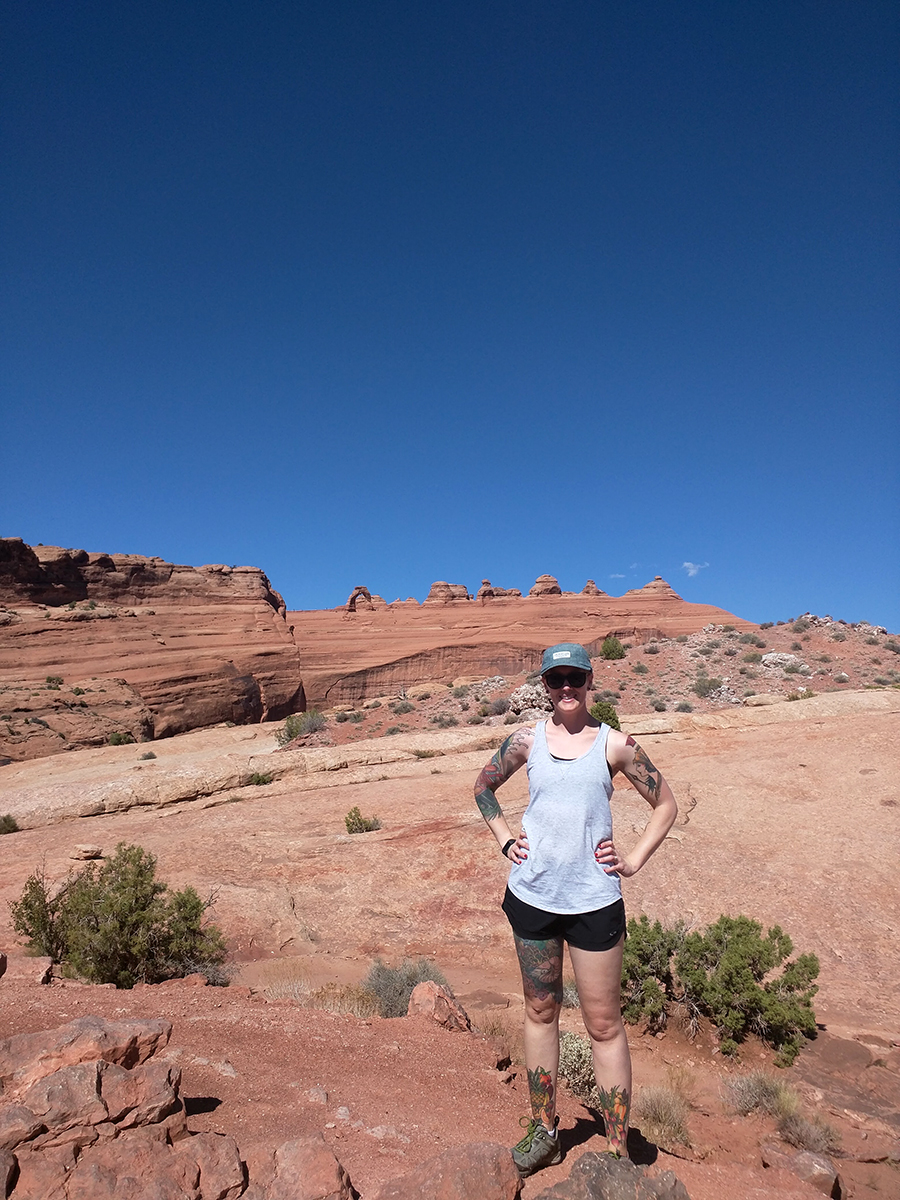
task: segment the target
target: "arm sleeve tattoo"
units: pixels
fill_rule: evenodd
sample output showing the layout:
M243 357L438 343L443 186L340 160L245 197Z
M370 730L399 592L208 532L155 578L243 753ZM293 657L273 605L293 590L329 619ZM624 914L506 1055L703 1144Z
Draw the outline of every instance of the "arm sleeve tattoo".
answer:
M522 751L526 756L531 729L522 729L517 731L504 741L500 748L478 776L475 787L476 802L485 820L489 821L501 815L501 809L494 793L522 763Z
M661 774L644 751L629 734L626 740L626 746L633 748L633 761L630 767L624 768L624 774L634 784L640 784L647 790L654 801L659 799L662 781Z

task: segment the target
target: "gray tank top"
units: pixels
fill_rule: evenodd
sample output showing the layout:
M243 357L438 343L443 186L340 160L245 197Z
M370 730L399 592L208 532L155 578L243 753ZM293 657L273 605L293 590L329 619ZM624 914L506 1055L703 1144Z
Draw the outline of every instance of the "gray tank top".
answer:
M613 788L606 757L609 727L603 723L591 748L575 760L563 760L553 757L547 746L545 721L537 724L533 745L527 760L530 800L523 817L523 828L529 841L528 860L511 868L508 884L510 891L522 901L551 913L567 914L590 912L616 902L621 896L621 884L617 875L607 875L593 855L598 841L612 837L611 797Z

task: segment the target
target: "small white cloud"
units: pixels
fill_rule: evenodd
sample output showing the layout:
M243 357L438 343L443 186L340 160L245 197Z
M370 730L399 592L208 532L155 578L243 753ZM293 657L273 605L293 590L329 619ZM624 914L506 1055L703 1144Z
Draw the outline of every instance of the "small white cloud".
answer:
M614 573L609 576L609 578L614 579L622 579L626 576L623 574Z
M639 565L636 561L635 563L630 564L630 565L629 569L633 571L637 569Z
M709 566L708 561L702 564L698 564L686 561L681 565L687 572L689 577L694 577L703 569L707 568Z

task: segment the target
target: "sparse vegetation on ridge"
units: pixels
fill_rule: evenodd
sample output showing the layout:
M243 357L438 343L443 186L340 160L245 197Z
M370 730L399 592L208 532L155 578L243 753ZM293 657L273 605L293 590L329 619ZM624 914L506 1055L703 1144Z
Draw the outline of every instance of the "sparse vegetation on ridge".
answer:
M416 959L404 959L398 967L390 968L379 958L372 966L363 982L362 987L376 996L379 1014L383 1017L400 1017L406 1015L411 994L417 984L429 980L439 984L450 990L446 978L437 966L424 957Z
M358 806L353 806L344 817L347 834L357 834L374 831L381 829L381 820L377 817L363 817Z
M323 714L314 709L305 712L292 714L287 718L284 725L275 735L276 741L279 747L284 747L298 737L319 731L325 727L326 719Z

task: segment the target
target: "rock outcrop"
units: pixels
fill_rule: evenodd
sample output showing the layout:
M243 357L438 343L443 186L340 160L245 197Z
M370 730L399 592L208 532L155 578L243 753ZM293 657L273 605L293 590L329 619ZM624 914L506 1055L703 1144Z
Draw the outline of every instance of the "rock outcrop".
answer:
M338 704L356 705L419 684L452 681L461 677L480 679L501 675L508 678L537 668L543 648L556 642L578 640L596 655L606 635L638 641L696 633L709 624L730 624L740 629L756 627L720 608L686 602L664 581L657 580L618 599L598 592L563 594L556 579L543 575L527 598L516 594L515 589L500 589L484 580L475 600L471 600L465 586L436 581L423 605L403 602L368 611L358 601L356 614L349 616L344 605L338 610L289 612L288 619L301 658L305 691L310 706L327 707Z
M557 579L551 575L546 574L538 577L535 583L529 591L529 596L533 597L550 596L558 596L563 594Z
M589 1152L578 1159L572 1168L568 1179L538 1193L534 1200L691 1200L683 1183L669 1170L653 1178L648 1177L642 1167L627 1159L616 1159L608 1154Z
M19 761L77 746L105 744L113 735L125 740L147 740L225 721L243 724L280 718L306 705L298 654L285 619L284 601L259 568L212 565L195 568L134 555L96 554L53 547L29 547L18 538L0 539L0 716L0 756Z
M451 584L445 581L437 581L432 584L424 604L446 604L461 601L467 601L472 599L465 585L457 584Z
M609 594L599 589L599 588L593 579L588 579L582 591L581 595L604 597Z

